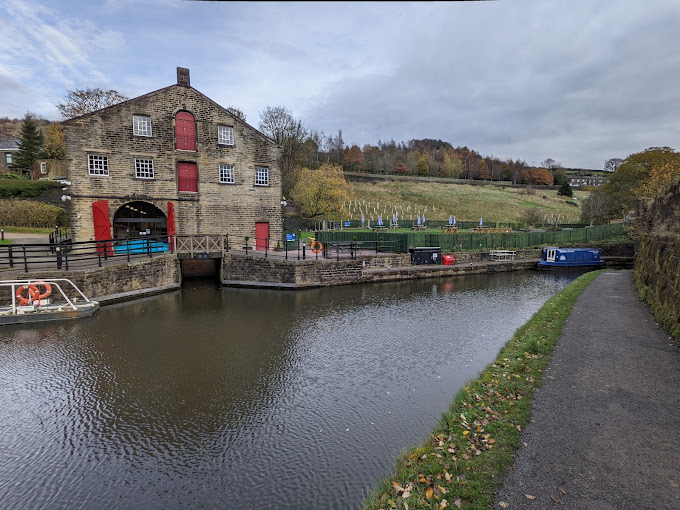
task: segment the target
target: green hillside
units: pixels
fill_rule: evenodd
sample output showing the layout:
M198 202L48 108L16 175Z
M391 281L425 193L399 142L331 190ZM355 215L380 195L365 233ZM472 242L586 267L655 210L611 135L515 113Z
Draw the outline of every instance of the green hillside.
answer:
M351 219L361 219L361 214L356 206L357 201L363 211L376 216L378 205L381 215L386 208L388 215L393 208L404 211L404 217L407 221L410 217L426 211L427 220L447 220L450 215L455 215L457 220L476 221L481 217L487 222L521 222L526 216L528 209L535 209L541 219L546 216L549 221L559 217L560 223L576 223L580 216L580 202L590 194L585 191L574 191L575 200L557 194L557 189L545 190L526 188L504 188L489 185L485 186L423 182L384 181L386 182L353 182L354 192L351 209Z

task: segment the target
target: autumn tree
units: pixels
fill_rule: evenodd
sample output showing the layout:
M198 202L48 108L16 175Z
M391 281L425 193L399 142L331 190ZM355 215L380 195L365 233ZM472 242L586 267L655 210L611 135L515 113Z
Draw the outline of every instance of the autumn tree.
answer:
M282 106L273 107L267 106L260 114L260 121L257 128L281 147L280 160L280 165L282 177L282 192L284 196L288 195L294 186L296 180L294 171L297 166L304 162L306 149L304 144L308 134L300 119L294 118L291 112Z
M351 148L347 147L344 152L343 159L343 163L348 170L353 171L362 170L364 166L364 157L360 149L357 145L353 145Z
M553 175L549 171L544 168L530 168L523 171L523 179L526 184L545 185L552 185L553 181Z
M343 204L349 200L353 193L353 186L345 180L341 166L329 163L325 163L315 170L303 168L298 171L299 178L291 193L291 197L295 203L298 211L302 217L310 219L321 218L332 221L337 221L342 219Z
M669 161L653 167L650 171L648 176L636 191L638 197L652 198L662 190L669 186L680 174L680 157L673 162Z
M44 137L43 151L46 157L47 158L60 160L65 158L65 142L64 133L62 127L59 123L51 123L47 128Z
M420 157L416 165L416 171L417 175L422 176L428 176L430 172L430 166L428 162L428 158L426 154Z
M610 208L610 217L623 216L630 210L634 209L638 200L643 194L650 193L655 184L645 185L649 179L654 179L659 186L664 180L663 174L672 173L680 165L679 154L669 147L651 147L641 152L630 155L616 169L609 178L603 189L608 198L608 204Z
M23 119L20 131L20 139L16 155L13 159L12 167L18 169L27 170L31 170L33 165L42 155L42 147L44 143L44 138L41 132L37 128L34 115L27 112Z
M395 173L399 175L408 175L410 172L409 167L404 162L400 161L398 161L395 165Z
M100 88L75 89L68 91L63 103L58 103L56 106L64 119L71 119L127 100L129 98L115 90L107 90Z

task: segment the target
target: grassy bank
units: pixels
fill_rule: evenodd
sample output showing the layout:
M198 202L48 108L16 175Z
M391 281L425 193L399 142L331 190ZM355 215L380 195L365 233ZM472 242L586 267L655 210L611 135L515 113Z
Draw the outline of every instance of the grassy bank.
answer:
M573 191L577 201L557 194L557 190L544 190L505 188L494 186L479 186L441 183L388 181L375 183L353 182L354 190L353 199L372 204L367 210L372 211L374 206L379 202L381 211L386 205L388 209L393 205L405 210L410 206L407 216L428 207L427 218L431 220L447 220L450 215L456 215L458 220L477 221L482 216L485 222L522 222L528 209L534 209L541 220L546 216L551 219L560 216L562 223L577 223L580 216L580 203L591 193L584 191ZM358 213L354 219L360 219L362 214Z
M602 271L593 271L583 275L552 297L525 325L518 329L513 337L500 352L496 360L485 369L477 379L471 382L460 391L438 425L422 445L403 453L398 460L393 474L381 482L376 490L365 502L365 510L392 509L433 509L454 508L489 509L493 503L495 489L502 481L504 473L512 464L522 428L530 418L534 389L542 384L543 370L549 363L552 351L560 337L564 323L579 295Z

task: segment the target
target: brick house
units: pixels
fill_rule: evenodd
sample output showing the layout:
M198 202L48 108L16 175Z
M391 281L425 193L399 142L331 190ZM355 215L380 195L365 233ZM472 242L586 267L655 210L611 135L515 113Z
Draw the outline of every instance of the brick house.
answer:
M278 161L280 148L269 138L190 86L189 69L177 68L177 84L64 122L65 143L69 185L65 192L71 199L71 224L74 241L81 241L154 235L210 235L229 234L230 244L242 244L245 236L249 236L258 249L264 249L268 239L270 247L282 238L281 177Z

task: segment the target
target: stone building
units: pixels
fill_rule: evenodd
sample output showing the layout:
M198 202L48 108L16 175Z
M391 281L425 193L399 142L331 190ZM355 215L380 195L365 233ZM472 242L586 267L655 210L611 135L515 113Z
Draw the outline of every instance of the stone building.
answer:
M16 155L19 149L19 145L20 139L13 136L2 133L0 133L0 175L4 175L11 172L16 174L16 170L12 168L13 159Z
M177 84L64 122L68 184L63 198L71 200L71 224L74 241L81 241L128 237L179 235L229 235L230 245L241 245L247 235L258 250L282 240L281 177L278 161L280 148L269 138L190 86L189 69L177 68Z

